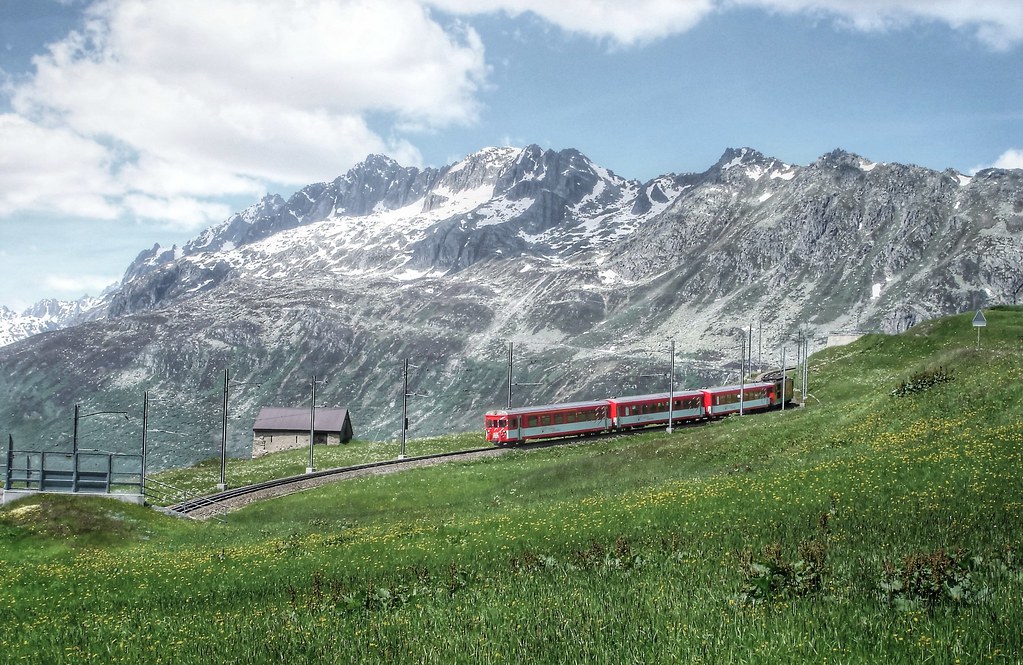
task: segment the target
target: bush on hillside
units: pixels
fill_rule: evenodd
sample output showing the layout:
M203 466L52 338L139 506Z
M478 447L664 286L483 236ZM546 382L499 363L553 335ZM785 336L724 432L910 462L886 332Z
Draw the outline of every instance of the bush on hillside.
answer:
M974 575L974 569L980 558L969 558L964 550L950 552L940 549L933 552L916 552L905 555L899 563L885 562L883 578L880 584L881 591L886 600L901 609L910 609L920 604L929 609L942 604L971 604L986 598L990 592L985 588L978 587Z
M913 374L910 378L900 383L900 385L890 393L894 397L899 397L911 394L924 392L936 386L950 382L954 380L954 369L950 368L939 367L934 370L927 370Z

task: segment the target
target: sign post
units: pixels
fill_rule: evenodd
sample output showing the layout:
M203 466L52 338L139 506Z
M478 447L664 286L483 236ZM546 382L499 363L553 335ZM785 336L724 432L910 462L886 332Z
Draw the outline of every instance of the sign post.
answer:
M987 326L987 322L982 310L978 310L972 322L973 327L977 328L977 348L979 351L980 343L980 329Z

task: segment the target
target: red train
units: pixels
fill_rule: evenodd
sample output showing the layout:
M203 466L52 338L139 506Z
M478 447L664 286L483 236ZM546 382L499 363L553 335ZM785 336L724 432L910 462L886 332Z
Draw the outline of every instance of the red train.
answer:
M485 414L485 433L487 441L499 446L521 443L530 440L578 436L669 424L669 392L655 394L613 398L609 399L490 411ZM786 377L783 391L781 380L676 392L670 395L672 424L715 418L739 412L741 407L744 413L763 411L792 400L793 381Z

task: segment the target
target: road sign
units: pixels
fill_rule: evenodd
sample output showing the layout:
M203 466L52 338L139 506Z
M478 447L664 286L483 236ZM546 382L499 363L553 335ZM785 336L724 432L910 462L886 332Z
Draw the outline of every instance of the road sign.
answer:
M987 323L986 319L982 311L978 310L974 318L972 323L973 327L986 327Z

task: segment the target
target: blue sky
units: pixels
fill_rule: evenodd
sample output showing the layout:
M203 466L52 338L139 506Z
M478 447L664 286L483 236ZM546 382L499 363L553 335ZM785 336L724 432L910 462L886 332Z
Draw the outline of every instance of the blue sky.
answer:
M537 144L555 149L575 148L622 176L644 180L669 172L704 171L729 147L751 147L790 163L805 164L838 147L875 160L970 172L990 166L1023 169L1023 2L1013 0L560 0L0 0L0 304L19 310L44 297L74 299L117 280L134 256L155 244L181 243L271 191L287 196L308 183L331 180L371 153L387 153L405 165L441 166L486 146Z

